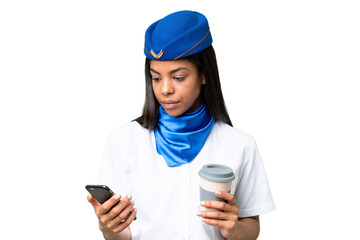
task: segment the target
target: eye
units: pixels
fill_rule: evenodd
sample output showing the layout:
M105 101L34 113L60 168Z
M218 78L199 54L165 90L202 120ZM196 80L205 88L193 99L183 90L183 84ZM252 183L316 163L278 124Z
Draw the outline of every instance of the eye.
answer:
M173 79L177 81L183 81L185 78L186 77L174 76Z
M152 80L156 82L160 80L160 77L152 77Z

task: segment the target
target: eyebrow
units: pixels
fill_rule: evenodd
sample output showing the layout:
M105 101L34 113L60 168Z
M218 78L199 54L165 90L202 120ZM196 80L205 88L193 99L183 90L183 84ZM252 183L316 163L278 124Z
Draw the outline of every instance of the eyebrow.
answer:
M180 68L175 69L169 72L172 74L176 72L181 70L185 70L190 71L188 69L184 67L180 67ZM151 71L157 74L162 75L160 73L155 70L151 68L150 67L150 71Z

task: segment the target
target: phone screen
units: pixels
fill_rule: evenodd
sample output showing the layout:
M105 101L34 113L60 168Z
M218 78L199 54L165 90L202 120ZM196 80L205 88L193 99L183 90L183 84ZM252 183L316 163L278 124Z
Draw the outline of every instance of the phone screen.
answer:
M112 190L110 188L105 185L86 185L86 190L101 204L102 204L112 197L114 194Z

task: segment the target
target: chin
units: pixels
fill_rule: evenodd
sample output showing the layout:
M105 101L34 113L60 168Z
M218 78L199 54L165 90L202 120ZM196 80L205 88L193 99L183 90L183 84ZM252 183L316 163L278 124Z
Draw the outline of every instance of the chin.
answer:
M184 112L180 110L176 109L165 109L164 107L165 112L169 115L173 117L177 117L183 114Z

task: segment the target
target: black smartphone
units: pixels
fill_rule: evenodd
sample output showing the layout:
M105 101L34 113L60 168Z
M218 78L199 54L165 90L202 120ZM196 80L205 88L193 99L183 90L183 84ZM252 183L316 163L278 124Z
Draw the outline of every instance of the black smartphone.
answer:
M114 193L108 186L104 185L86 185L85 188L100 204L102 204L111 198L114 194ZM124 221L130 216L131 212L130 212L126 218L125 217ZM135 220L138 218L136 217L133 219Z
M88 192L101 204L102 204L112 197L114 194L114 193L108 186L104 185L86 185L85 187Z

